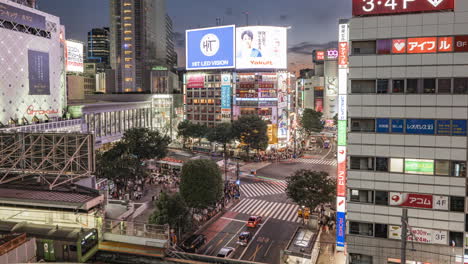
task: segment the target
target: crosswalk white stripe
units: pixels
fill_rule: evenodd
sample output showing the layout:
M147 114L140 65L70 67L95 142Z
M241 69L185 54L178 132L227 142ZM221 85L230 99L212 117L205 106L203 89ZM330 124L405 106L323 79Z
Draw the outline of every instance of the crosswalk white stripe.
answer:
M284 213L281 217L280 219L284 221L286 221L288 219L292 209L294 208L294 204L289 204L287 208L285 209Z
M297 204L295 207L294 205L293 211L291 215L288 219L287 221L294 221L294 218L297 217L297 211L299 207Z
M265 190L268 194L273 194L277 193L275 189L273 188L272 184L260 183L259 186L259 188L261 188Z
M256 200L252 199L249 199L251 200L247 200L249 201L243 204L243 205L238 207L235 211L240 212L241 212L252 205L255 204Z
M256 185L257 184L248 184L248 188L251 193L251 196L257 196L266 195L261 192L260 193Z
M285 206L287 206L287 204L285 203L280 203L278 207L272 212L271 217L272 218L279 219L279 215L282 211Z
M250 184L243 184L245 185L241 185L241 191L243 191L247 197L251 197L255 196L255 191Z
M267 209L268 210L270 208L271 204L272 203L268 202L260 208L258 209L256 214L262 216L263 216Z
M230 211L236 211L237 209L238 208L242 206L246 203L250 201L250 199L241 199L235 206L230 209Z
M262 183L258 183L257 185L256 183L257 192L261 193L262 195L266 195L270 194L270 193L267 187L263 186Z
M269 216L274 218L273 216L277 214L279 209L282 205L284 203L276 203L274 207L272 208L271 212L268 213Z
M262 200L260 203L255 203L244 211L243 213L250 214L255 214L256 210L265 204L267 201Z
M285 204L287 205L283 207L281 211L277 216L277 219L282 220L284 215L286 215L287 211L288 211L290 206L292 205L290 204Z
M285 189L284 186L276 184L273 184L272 187L274 189L278 192L276 193L284 193Z
M273 201L269 208L265 213L264 211L264 216L268 217L273 212L275 207L277 207L278 203L274 202Z

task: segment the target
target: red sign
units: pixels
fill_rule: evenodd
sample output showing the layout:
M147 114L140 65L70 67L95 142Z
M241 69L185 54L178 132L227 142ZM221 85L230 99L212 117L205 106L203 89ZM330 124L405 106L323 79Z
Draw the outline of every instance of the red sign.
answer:
M53 109L41 110L43 109L38 110L34 109L35 108L31 105L29 105L26 111L28 115L42 115L49 114L47 115L54 114L58 114L59 112L59 110L57 109Z
M316 51L316 60L319 61L323 61L325 58L325 51Z
M404 206L422 208L427 208L432 209L433 205L433 200L432 195L417 194L407 193L402 193L390 192L390 198L389 205Z
M457 52L464 52L468 51L468 36L456 36L455 39L455 45L454 50Z
M345 197L346 195L346 159L343 161L338 163L338 167L337 186L337 196Z
M408 38L407 41L407 52L408 54L421 53L435 53L437 50L437 37L427 37L425 38Z
M200 74L201 75L189 75L187 78L187 88L203 88L204 86L204 75Z
M323 112L323 100L322 98L318 98L316 99L315 100L315 111L318 112Z
M406 53L406 39L393 39L392 44L392 53L398 54L399 53Z
M454 0L353 0L353 16L362 16L384 14L408 13L421 12L435 11L446 10L454 10Z
M453 51L453 37L439 37L438 40L438 52L449 52Z
M347 42L340 42L339 45L339 50L338 65L341 67L346 67L348 64L349 46L349 43Z

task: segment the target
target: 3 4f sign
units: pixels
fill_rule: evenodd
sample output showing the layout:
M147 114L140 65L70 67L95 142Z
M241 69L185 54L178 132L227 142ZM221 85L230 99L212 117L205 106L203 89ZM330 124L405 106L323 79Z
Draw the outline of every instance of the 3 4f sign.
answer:
M454 9L454 0L353 0L353 16L363 16L370 15L389 14L402 13L425 12L447 10Z

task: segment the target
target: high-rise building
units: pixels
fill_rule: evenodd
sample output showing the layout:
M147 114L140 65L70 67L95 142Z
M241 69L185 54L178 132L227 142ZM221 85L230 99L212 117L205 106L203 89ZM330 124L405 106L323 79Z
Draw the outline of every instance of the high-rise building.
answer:
M169 15L166 14L166 42L167 48L166 46L167 54L167 66L173 70L177 68L177 58L178 60L177 54L175 51L174 37L173 28L173 24L172 20Z
M338 127L339 156L347 153L348 168L346 173L339 174L341 184L347 183L346 221L339 215L339 234L344 234L343 224L347 222L346 241L349 263L402 263L400 252L403 222L408 225L406 263L465 263L468 249L467 168L468 68L468 0L445 0L441 1L390 1L377 7L377 1L353 1L353 17L349 22L349 41L351 53L349 59L349 81L340 73L340 98L343 81L349 87L347 96L348 112L339 115L339 122L348 123L348 138L340 137L340 123ZM340 54L340 67L347 63L347 57ZM403 210L408 210L408 220L402 219ZM347 40L339 44L347 53ZM339 35L347 31L345 25ZM341 210L345 208L343 198Z
M101 64L104 69L110 67L110 44L109 33L110 29L107 27L102 28L94 28L88 32L87 47L87 56L86 61L89 62Z
M110 30L111 36L111 67L116 71L116 86L115 92L151 92L151 72L153 67L163 66L168 67L168 54L173 54L168 49L168 40L170 40L172 34L169 34L168 20L166 15L165 0L111 0L111 26Z
M37 0L10 0L13 2L28 6L29 7L33 8L37 8Z

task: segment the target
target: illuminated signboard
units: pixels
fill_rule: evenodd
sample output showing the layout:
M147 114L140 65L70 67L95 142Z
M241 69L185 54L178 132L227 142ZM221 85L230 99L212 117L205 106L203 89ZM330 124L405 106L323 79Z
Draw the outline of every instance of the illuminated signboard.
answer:
M448 245L448 235L447 231L436 230L416 227L412 227L409 231L412 234L407 236L407 241L412 241L422 243L435 244ZM401 227L397 226L389 225L388 230L388 239L401 239Z
M407 41L407 53L411 54L412 53L435 53L437 50L437 38L435 37L427 37L423 38L408 38Z
M346 195L346 159L347 151L345 146L338 146L337 149L338 154L337 155L338 167L337 188L337 196L340 196L345 197Z
M455 40L454 49L457 52L464 52L468 51L468 36L456 36L454 42Z
M386 118L382 118L380 119L376 119L376 132L379 133L389 133L390 129L390 119Z
M29 86L29 95L50 95L50 73L49 54L44 52L36 51L32 50L28 50L28 54Z
M349 61L349 43L347 42L340 42L339 45L339 51L338 64L340 68L347 68Z
M0 19L11 22L43 30L46 30L46 21L45 17L31 12L2 3L0 3Z
M337 49L328 49L327 52L327 59L330 60L334 60L338 58L339 54Z
M287 29L283 27L251 26L253 27L241 27L236 29L236 69L287 69Z
M437 123L437 134L440 135L446 135L450 136L451 134L451 120L438 120Z
M455 136L467 136L467 120L452 120L452 135Z
M407 119L406 122L406 133L409 134L434 134L435 132L435 120L431 119Z
M317 61L321 61L325 60L325 51L316 51L315 56L316 56L315 59Z
M83 44L78 42L66 40L66 60L67 58L66 68L68 72L76 72L83 73L84 69L83 56Z
M218 27L189 30L186 31L186 64L187 70L213 69L226 68L235 68L234 46L235 30L235 25L233 25Z
M401 53L406 53L406 39L393 39L392 42L392 53L398 54Z
M437 48L438 52L452 52L454 49L454 42L453 44L454 38L452 37L438 37L438 41Z
M337 212L336 227L336 242L338 247L344 247L345 245L345 240L346 222L345 213L343 212Z
M411 159L405 159L405 173L412 174L428 174L433 175L434 173L434 160Z
M221 108L224 109L230 109L231 107L231 99L232 95L231 82L231 75L229 74L222 74L221 77Z
M347 125L347 121L345 120L338 120L338 146L346 146L346 141Z
M421 12L437 11L446 10L450 10L454 9L454 0L353 0L353 16L379 15L384 14L408 13Z
M402 206L419 208L423 208L441 210L448 210L448 197L446 196L428 195L424 194L404 193L394 192L390 192L389 195L390 199L389 200L389 205L396 206Z

